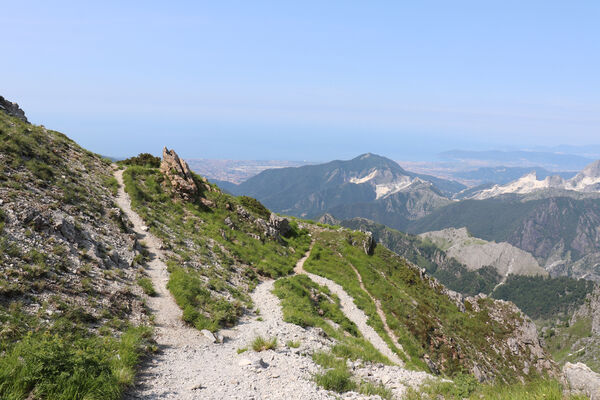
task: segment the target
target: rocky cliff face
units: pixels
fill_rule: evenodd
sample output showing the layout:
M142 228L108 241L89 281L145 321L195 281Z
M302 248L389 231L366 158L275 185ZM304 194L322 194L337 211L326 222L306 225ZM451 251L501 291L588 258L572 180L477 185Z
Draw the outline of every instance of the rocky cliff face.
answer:
M0 96L0 111L4 112L10 116L15 117L28 124L28 121L23 110L19 106L17 103L11 102L4 98L5 97Z

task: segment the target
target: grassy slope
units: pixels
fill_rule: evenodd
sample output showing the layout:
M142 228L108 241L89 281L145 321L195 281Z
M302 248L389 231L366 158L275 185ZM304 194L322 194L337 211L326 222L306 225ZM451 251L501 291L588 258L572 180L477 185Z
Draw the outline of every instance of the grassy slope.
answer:
M131 197L133 207L147 223L153 233L163 239L169 250L170 258L167 263L170 271L169 289L184 312L184 320L200 329L216 330L220 328L233 325L244 309L252 306L248 293L254 288L260 276L277 277L289 274L297 261L307 251L310 241L308 232L299 230L293 223L291 234L279 241L265 237L258 225L252 220L268 218L269 212L257 202L246 198L238 198L216 191L206 191L203 195L215 203L216 207L206 208L199 201L184 203L172 197L172 193L158 168L130 167L124 173L125 188ZM233 229L224 222L228 218ZM250 216L244 216L241 206Z
M88 275L97 271L90 263L77 274L73 271L73 243L59 239L51 232L38 230L35 224L21 225L19 220L6 221L8 208L17 202L28 207L35 204L72 215L76 225L88 217L100 224L115 224L105 212L106 199L117 189L108 164L95 155L82 149L62 134L25 123L0 112L0 196L4 201L0 214L0 398L10 400L30 398L67 399L117 399L126 385L132 383L138 358L151 333L150 328L128 326L129 310L113 308L111 303L97 301L106 287L94 288ZM117 276L124 271L105 269L118 289L128 285ZM37 244L34 249L28 250L28 240ZM81 184L93 180L93 186ZM24 231L25 241L19 237ZM18 211L27 211L20 205Z
M459 312L457 306L438 290L427 284L427 278L422 280L417 269L409 266L398 256L381 246L377 247L373 256L367 256L360 245L365 236L358 232L340 232L325 231L319 234L311 256L304 266L307 270L327 277L342 285L355 299L357 305L367 313L374 328L385 338L381 322L376 315L374 304L360 288L357 279L347 263L352 263L359 271L366 287L380 301L390 326L399 338L413 365L423 367L422 356L427 353L445 374L452 376L470 367L474 361L482 362L481 358L484 353L489 367L494 369L499 378L511 381L516 377L510 368L510 364L519 365L522 361L505 357L493 351L491 347L502 343L521 317L517 315L507 315L507 324L500 324L489 318L488 309L493 301L486 299L479 300L480 311ZM455 357L460 353L462 358Z
M354 219L341 221L341 225L353 229L364 229L371 232L377 241L414 264L426 269L427 273L434 277L450 289L466 295L475 295L479 293L489 294L501 279L493 267L484 267L475 271L468 270L466 266L453 258L447 257L443 249L426 239L422 239L418 236L404 233L366 219L354 218Z

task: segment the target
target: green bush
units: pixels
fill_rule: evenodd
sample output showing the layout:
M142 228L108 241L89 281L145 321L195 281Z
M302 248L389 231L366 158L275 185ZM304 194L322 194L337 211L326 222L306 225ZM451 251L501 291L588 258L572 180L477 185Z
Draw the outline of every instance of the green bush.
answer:
M199 273L193 270L180 267L174 267L171 271L167 287L173 295L177 303L183 310L183 320L199 329L206 329L214 331L224 327L231 327L235 323L242 312L242 305L238 302L231 303L223 299L214 297L207 288Z
M334 368L314 376L315 383L326 390L334 391L338 393L342 393L357 389L357 385L352 379L352 374L345 368Z
M150 168L159 168L161 163L161 158L153 156L152 154L146 153L141 153L137 156L131 157L127 159L117 162L121 165L132 166L140 166Z

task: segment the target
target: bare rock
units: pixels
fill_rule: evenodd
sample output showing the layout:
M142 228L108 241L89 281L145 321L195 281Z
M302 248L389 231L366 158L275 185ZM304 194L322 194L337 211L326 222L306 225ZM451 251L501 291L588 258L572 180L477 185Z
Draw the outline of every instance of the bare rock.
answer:
M576 393L584 394L593 399L600 398L600 374L594 372L586 365L582 363L573 364L568 361L563 368L563 373L572 391Z
M201 330L202 335L204 336L212 342L210 343L215 343L217 342L217 338L214 336L212 332L206 329L202 329L204 330Z
M0 96L0 111L4 111L9 115L17 118L26 123L29 123L26 117L24 112L17 103L11 102L4 98L5 97Z
M176 193L178 193L184 200L188 201L193 199L198 195L199 191L190 169L188 165L185 161L180 159L174 150L168 150L165 146L163 152L163 158L161 163L160 170L170 182Z
M274 229L279 235L284 236L291 230L288 219L278 216L273 213L271 213L268 224L268 226Z
M374 240L372 232L365 232L366 236L363 242L363 248L364 252L368 255L372 255L376 246L376 241Z

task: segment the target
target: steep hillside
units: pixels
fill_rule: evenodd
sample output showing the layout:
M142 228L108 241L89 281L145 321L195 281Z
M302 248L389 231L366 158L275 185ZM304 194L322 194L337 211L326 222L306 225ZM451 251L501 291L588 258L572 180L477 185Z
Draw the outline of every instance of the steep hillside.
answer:
M129 232L127 224L113 201L116 185L109 162L83 149L62 134L26 123L24 113L12 111L15 117L0 112L0 399L45 398L51 399L119 398L124 386L132 383L139 352L152 331L142 325L148 320L141 296L142 291L134 282L144 271L136 264L143 259L144 249Z
M384 331L375 311L376 304L381 307L389 326L399 341L393 345L402 345L399 355L415 365L427 365L431 370L453 375L466 369L482 380L493 378L510 381L517 375L527 375L535 371L552 370L552 363L545 354L537 339L536 327L510 303L494 301L484 296L463 299L457 293L452 294L418 268L410 265L402 258L382 246L376 246L372 254L368 250L368 235L359 232L326 230L315 234L316 242L305 266L307 271L325 276L341 285L370 316L376 329ZM522 346L526 343L531 343L532 347ZM506 368L507 362L515 367ZM516 348L511 343L520 343Z
M363 203L378 209L389 207L390 202L404 209L396 211L404 218L413 219L449 202L443 191L449 194L462 190L464 186L458 183L416 174L406 171L393 161L373 154L365 154L348 161L334 161L324 164L306 166L295 168L283 168L264 171L242 183L234 190L234 194L242 194L256 198L275 211L291 215L309 218L317 217L329 210L338 209L341 214L345 206L359 205L361 209ZM443 189L438 188L433 184L438 185Z
M548 198L528 201L523 201L517 196L507 196L483 200L467 200L454 203L435 211L431 214L410 224L406 230L413 233L420 233L453 227L458 228L466 227L471 234L486 240L500 242L507 242L530 253L537 258L542 266L554 276L563 275L594 280L600 280L600 273L597 268L600 245L600 233L597 228L600 224L600 199L576 199L565 197Z
M466 295L476 295L480 293L489 294L502 278L493 267L485 267L477 269L468 267L454 258L449 256L444 250L435 244L418 236L404 233L366 219L358 218L340 221L324 218L327 223L339 224L351 229L371 232L375 240L415 265L425 269L427 273L434 277L450 289Z

